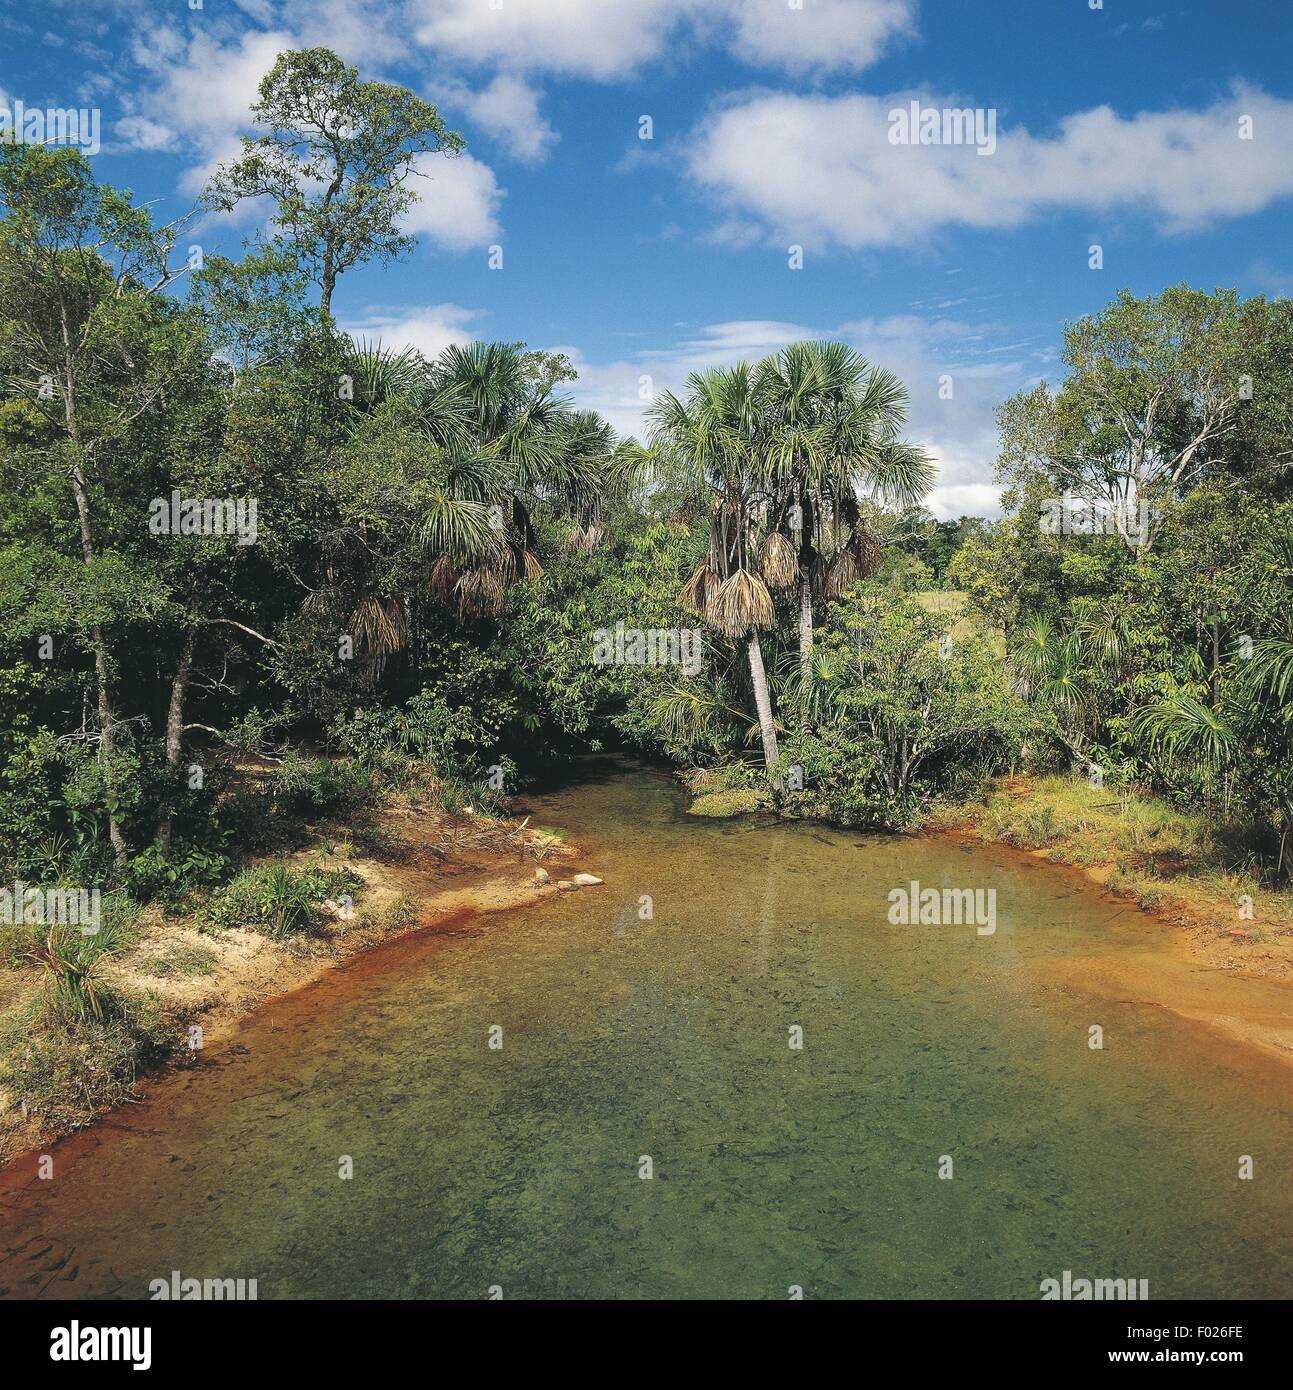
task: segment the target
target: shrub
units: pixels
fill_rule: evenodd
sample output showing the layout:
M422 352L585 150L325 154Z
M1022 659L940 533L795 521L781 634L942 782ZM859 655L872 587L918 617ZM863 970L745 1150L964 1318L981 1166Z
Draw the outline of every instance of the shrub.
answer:
M159 898L174 906L197 889L213 885L226 876L231 864L230 856L220 849L206 848L192 844L176 844L168 854L158 844L152 844L128 861L124 876L125 882L131 893L142 901Z
M138 1075L160 1063L174 1047L174 1039L154 998L130 999L113 996L102 1017L65 1016L45 1002L10 1016L0 1037L0 1078L24 1112L47 1120L56 1129L70 1129L89 1123L98 1111L125 1101Z
M270 937L281 938L309 931L317 924L319 907L328 900L345 894L354 895L363 885L363 881L354 871L313 868L298 872L280 861L244 871L237 876L213 903L210 910L213 921L222 927L251 926L263 929Z
M380 794L379 776L373 767L357 761L335 761L308 757L294 752L287 756L272 780L272 792L276 806L286 815L310 820L346 816L374 805Z

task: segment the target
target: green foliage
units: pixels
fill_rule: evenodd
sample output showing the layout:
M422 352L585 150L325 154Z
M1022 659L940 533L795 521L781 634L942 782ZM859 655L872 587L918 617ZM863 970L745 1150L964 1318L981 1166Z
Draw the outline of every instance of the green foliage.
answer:
M282 52L261 82L252 115L266 133L243 141L242 157L215 175L208 194L212 207L228 212L244 199L268 196L277 204L274 220L288 246L323 290L323 309L327 311L337 275L358 263L391 260L411 250L415 240L399 225L418 197L407 181L417 156L428 152L459 153L462 138L445 127L435 107L405 89L382 82L362 81L327 48Z
M359 762L313 758L292 751L272 778L272 794L276 808L282 815L310 820L344 817L373 806L379 794L379 782L374 769Z
M789 807L849 824L894 827L910 824L934 794L954 787L963 790L1012 765L1033 721L1011 688L992 648L976 633L950 640L941 617L914 600L886 594L882 580L859 586L832 609L825 638L815 652L811 691L804 697L815 727L790 734L783 749L783 768L802 768L802 792L790 781Z
M171 904L180 903L195 891L217 884L228 874L232 861L227 853L193 844L174 843L169 851L154 843L128 861L123 875L124 881L131 894L143 901L160 898Z
M122 1103L130 1096L136 1077L158 1065L174 1048L173 1036L156 1004L150 999L113 998L111 1007L104 1009L104 1017L67 1017L43 1005L11 1014L0 1031L0 1080L23 1110L61 1131L88 1124L100 1110Z
M213 901L209 909L213 922L220 927L252 926L263 929L268 936L283 938L309 932L315 929L321 919L319 909L323 903L348 895L353 899L363 887L363 880L351 870L314 868L298 871L279 861L241 872Z

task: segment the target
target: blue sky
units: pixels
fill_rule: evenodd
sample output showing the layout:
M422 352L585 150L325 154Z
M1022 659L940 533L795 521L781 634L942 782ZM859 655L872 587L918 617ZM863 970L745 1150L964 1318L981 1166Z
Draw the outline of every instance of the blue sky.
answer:
M333 302L343 326L432 353L451 341L493 336L568 351L582 372L572 392L626 432L639 430L642 389L678 388L690 368L758 356L800 336L839 336L905 377L912 395L910 435L931 447L942 472L930 504L940 516L995 511L993 409L1004 396L1056 372L1062 325L1127 287L1144 294L1180 281L1270 295L1293 293L1293 4L1288 0L1103 0L983 0L284 0L73 0L34 6L0 0L0 98L36 106L97 106L103 113L97 173L174 213L190 205L212 166L233 153L259 78L281 48L326 43L368 76L401 82L437 103L468 142L464 159L432 161L412 225L420 244L407 263L347 273ZM915 100L924 108L979 108L996 122L993 154L965 145L892 143L888 113ZM237 220L207 221L192 238L208 249L234 252L265 216L251 207ZM503 269L488 269L489 246L503 247ZM1103 247L1103 269L1088 268L1090 245ZM790 247L802 246L803 269L790 269ZM642 115L653 121L652 140L638 139Z

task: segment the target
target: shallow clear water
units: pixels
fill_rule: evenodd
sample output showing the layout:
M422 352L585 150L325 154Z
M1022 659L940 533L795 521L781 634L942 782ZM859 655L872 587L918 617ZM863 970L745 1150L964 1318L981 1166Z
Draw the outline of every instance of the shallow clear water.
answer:
M1287 1296L1293 1289L1288 1198L1291 1093L1283 1072L1160 1009L1066 991L1044 967L1057 958L1157 949L1165 928L1016 856L926 839L877 839L805 826L696 822L667 778L589 763L589 781L529 804L538 823L563 825L607 884L518 912L474 918L459 937L420 936L382 948L252 1017L230 1051L154 1087L154 1098L57 1148L53 1181L34 1181L28 1159L0 1181L0 1289L8 1296L142 1296L158 1276L256 1277L260 1297L488 1297L692 1297L878 1297L1036 1298L1045 1277L1148 1279L1151 1298ZM887 893L914 878L924 886L995 887L998 930L889 924ZM1255 1180L1238 1181L1239 1155L1254 1156ZM1091 1024L1105 1028L1105 1050L1088 1049ZM353 1158L354 1178L338 1179L340 1156ZM653 898L653 919L639 918L640 895ZM803 1028L803 1050L787 1045L793 1025Z

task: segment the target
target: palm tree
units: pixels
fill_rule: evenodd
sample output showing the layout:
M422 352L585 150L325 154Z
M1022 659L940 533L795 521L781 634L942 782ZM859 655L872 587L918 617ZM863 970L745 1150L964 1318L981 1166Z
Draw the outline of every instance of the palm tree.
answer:
M1088 683L1088 673L1083 661L1083 638L1077 631L1061 633L1046 615L1036 614L1011 639L1008 656L1013 689L1026 702L1038 705L1052 712L1059 737L1075 758L1084 758L1093 714L1093 703Z
M742 363L732 368L692 373L685 382L686 399L664 392L649 410L653 440L711 497L708 553L679 595L678 601L731 640L744 640L758 715L765 764L775 796L781 796L777 732L758 632L774 625L774 605L768 585L785 575L781 552L759 544L757 513L767 499L767 441L750 365Z
M1228 691L1216 702L1210 705L1184 691L1142 708L1132 720L1132 729L1152 751L1159 750L1172 762L1188 762L1221 776L1239 765L1243 754L1261 748L1270 764L1268 787L1275 803L1281 838L1275 876L1283 874L1293 838L1293 671L1293 629L1255 644L1251 657Z
M440 567L435 583L438 592L453 591L463 611L489 614L501 611L507 588L518 579L537 578L543 571L536 554L537 540L528 503L548 489L572 489L586 472L585 462L565 448L569 400L533 383L518 345L479 342L448 347L437 360L433 375L436 382L452 386L467 398L477 455L495 468L484 498L492 505L498 543L492 552L460 569L447 564Z
M790 539L796 514L800 536L795 554L801 683L806 689L811 679L814 596L837 597L879 566L881 549L864 523L859 499L868 495L909 506L923 498L934 478L934 466L922 449L899 440L898 433L906 418L907 392L898 378L884 369L870 366L861 355L839 342L799 342L760 363L756 387L769 438L773 502L772 533Z
M632 438L618 440L612 427L592 410L569 411L558 426L557 456L562 466L554 471L548 489L571 518L568 547L588 555L611 540L608 509L640 492L650 469L651 455Z

